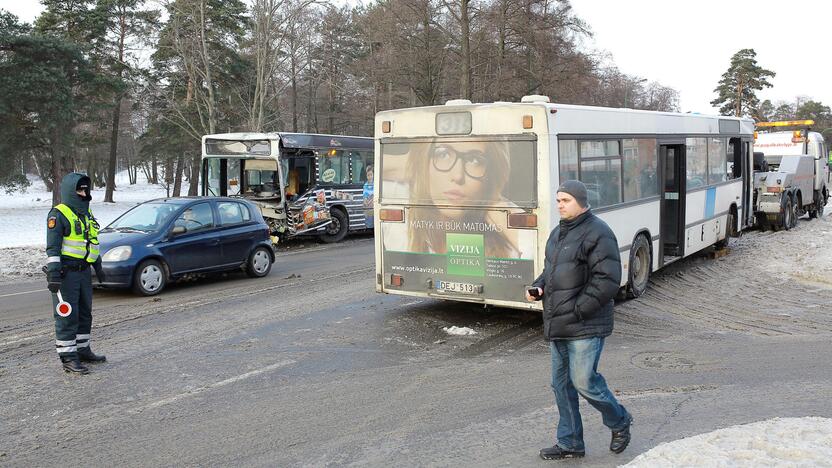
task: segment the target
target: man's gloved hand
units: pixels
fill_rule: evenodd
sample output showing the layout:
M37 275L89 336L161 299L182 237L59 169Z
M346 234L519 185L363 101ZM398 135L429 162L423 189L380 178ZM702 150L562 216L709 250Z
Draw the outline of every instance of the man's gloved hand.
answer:
M44 267L47 277L48 290L52 293L57 293L60 289L61 284L62 280L60 270L49 270Z
M97 262L92 265L94 269L99 283L103 283L106 281L106 277L102 266L100 261Z

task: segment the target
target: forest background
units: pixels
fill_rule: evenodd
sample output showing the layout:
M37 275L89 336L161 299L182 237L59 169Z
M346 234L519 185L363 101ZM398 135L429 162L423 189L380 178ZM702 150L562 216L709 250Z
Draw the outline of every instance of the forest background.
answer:
M372 136L374 113L387 109L438 104L459 97L478 102L517 101L526 94L541 94L563 103L679 112L679 91L645 78L620 72L607 53L584 47L593 32L565 0L380 0L361 6L341 6L310 0L163 0L152 4L139 0L42 0L44 10L31 25L0 8L0 186L11 192L27 186L27 174L39 175L58 202L54 182L70 171L87 172L97 187L106 187L105 202L116 197L115 173L127 170L134 184L139 172L177 197L184 186L195 196L199 179L200 139L203 134L243 131L281 131ZM741 112L761 120L796 117L811 113L829 121L829 107L800 96L792 103L759 102Z

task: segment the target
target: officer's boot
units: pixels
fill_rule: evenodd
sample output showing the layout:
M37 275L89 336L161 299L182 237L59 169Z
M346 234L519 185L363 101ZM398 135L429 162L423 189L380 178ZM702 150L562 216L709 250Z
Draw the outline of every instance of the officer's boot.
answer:
M60 355L61 362L64 370L69 373L82 374L89 374L89 369L81 363L77 354L67 354L65 355Z
M78 349L78 356L81 362L97 363L106 362L106 355L97 355L92 352L90 347L82 347Z

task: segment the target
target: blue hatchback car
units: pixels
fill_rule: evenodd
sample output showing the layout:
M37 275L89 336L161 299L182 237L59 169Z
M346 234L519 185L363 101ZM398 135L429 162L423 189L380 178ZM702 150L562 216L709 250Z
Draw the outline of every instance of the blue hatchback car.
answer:
M184 197L152 200L139 204L123 214L99 233L104 279L100 284L106 287L131 287L136 293L148 296L160 293L169 281L188 275L242 269L251 277L262 277L268 274L275 259L268 226L257 207L243 199L219 197Z

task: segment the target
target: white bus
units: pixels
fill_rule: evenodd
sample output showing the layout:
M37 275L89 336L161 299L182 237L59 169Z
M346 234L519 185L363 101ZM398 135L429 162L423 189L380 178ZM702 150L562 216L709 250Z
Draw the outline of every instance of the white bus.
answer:
M451 100L445 105L378 112L375 124L375 164L381 175L376 186L375 223L377 292L481 303L518 308L541 308L542 304L525 302L524 291L543 269L546 239L559 220L555 199L557 187L562 180L579 179L587 185L592 211L611 226L619 242L622 261L622 291L632 298L643 294L652 271L715 244L727 244L728 238L754 223L751 204L753 121L749 119L556 104L543 96L525 96L520 103L471 104L468 100Z

